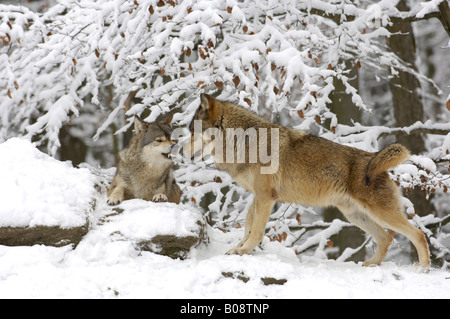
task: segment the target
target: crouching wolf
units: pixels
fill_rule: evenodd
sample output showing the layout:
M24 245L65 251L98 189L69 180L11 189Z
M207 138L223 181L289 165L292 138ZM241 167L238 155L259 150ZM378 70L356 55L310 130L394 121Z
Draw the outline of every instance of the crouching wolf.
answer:
M384 228L403 234L412 242L417 249L421 266L428 268L430 264L428 244L423 232L410 224L404 214L399 190L389 177L387 170L400 164L409 157L409 151L401 145L394 143L376 154L340 144L297 130L276 125L243 108L231 103L219 101L202 93L200 105L195 114L190 127L192 134L197 119L202 121L202 132L213 129L223 138L215 138L214 141L223 141L230 128L246 130L270 129L267 140L262 140L257 136L253 143L235 143L231 146L216 144L214 158L218 169L227 171L239 185L255 195L253 202L246 217L245 236L236 248L231 249L228 254L246 254L253 250L263 239L266 224L276 201L295 203L312 206L336 206L349 221L371 235L377 243L377 249L373 257L364 262L364 266L379 264L384 260L393 238L392 232L387 232ZM261 161L259 148L274 149L268 145L274 143L270 131L278 133L277 156L273 156L277 161L277 171L265 175L261 169L269 163ZM246 161L230 162L216 159L217 151L228 158L237 158L230 155L245 154ZM191 148L198 144L194 135L191 139ZM253 155L254 161L248 161Z
M173 163L171 159L171 148L175 144L171 139L171 128L168 124L163 122L156 123L148 123L143 121L140 117L136 116L134 121L135 133L127 147L118 154L120 158L115 176L108 191L108 203L114 205L119 203L124 200L135 198L158 202L167 201L179 204L180 200L181 192L173 176Z

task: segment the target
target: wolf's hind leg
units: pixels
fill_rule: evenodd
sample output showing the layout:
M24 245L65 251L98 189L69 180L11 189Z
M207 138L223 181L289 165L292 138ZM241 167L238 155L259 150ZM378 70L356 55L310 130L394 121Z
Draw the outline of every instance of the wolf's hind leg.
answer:
M419 262L420 266L426 269L430 268L430 254L427 241L424 233L419 229L415 227L409 222L404 214L400 211L395 209L384 211L376 211L371 213L375 216L372 218L376 219L386 227L405 236L412 242L416 249L419 257Z
M393 236L387 232L376 222L366 213L362 211L356 206L350 207L346 206L342 207L337 206L348 220L350 222L361 229L366 232L373 237L377 244L377 248L375 254L368 260L363 263L363 266L379 265L383 261L392 242Z

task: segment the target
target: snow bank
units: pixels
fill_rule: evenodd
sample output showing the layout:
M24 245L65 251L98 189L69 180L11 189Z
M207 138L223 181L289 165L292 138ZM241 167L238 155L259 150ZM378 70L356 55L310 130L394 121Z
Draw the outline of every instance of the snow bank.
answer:
M137 252L129 241L108 240L101 228L90 232L74 251L66 247L58 248L41 246L27 247L0 247L0 298L188 298L384 298L450 298L450 287L449 272L434 270L426 274L422 273L414 266L400 266L388 261L377 267L363 267L352 262L340 262L309 257L298 258L291 250L267 239L251 255L239 256L226 256L225 252L236 244L243 235L243 228L224 233L217 229L209 229L210 244L195 248L187 260L178 260L148 252ZM262 280L265 276L287 281L282 285L265 285ZM239 276L248 278L247 282L240 280ZM229 272L234 276L224 276Z
M113 213L101 218L100 227L103 237L112 237L118 240L130 242L140 250L153 252L176 259L179 258L183 259L187 258L192 248L197 246L207 240L206 227L207 224L205 219L198 209L183 204L179 205L171 203L155 203L137 199L125 201L117 207L112 208ZM106 208L104 212L109 211Z
M161 235L171 235L179 238L193 236L197 236L201 226L198 223L204 219L198 210L186 205L178 205L171 203L155 203L137 199L122 202L118 207L119 211L124 211L119 214L114 215L108 218L111 232L119 232L123 235L128 238L139 240L148 239Z
M86 225L87 213L91 208L91 202L95 191L93 178L87 169L76 169L68 162L61 162L39 151L33 144L26 140L17 138L13 138L0 145L0 227L13 227L58 226L62 228L71 228Z

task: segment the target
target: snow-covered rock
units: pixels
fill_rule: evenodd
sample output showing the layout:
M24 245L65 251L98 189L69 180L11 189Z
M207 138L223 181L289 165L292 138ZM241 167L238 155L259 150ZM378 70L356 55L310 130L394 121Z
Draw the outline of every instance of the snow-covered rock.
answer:
M0 145L0 244L14 246L42 244L54 246L62 246L71 243L77 244L89 229L89 214L93 211L95 204L94 195L96 191L94 185L94 180L88 169L76 169L68 162L61 162L41 152L30 142L23 139L13 138Z
M0 145L0 203L0 245L15 246L28 246L39 244L54 246L63 246L71 243L78 244L86 233L93 227L101 227L104 235L109 236L114 240L118 239L130 241L138 249L157 253L175 258L186 258L190 250L206 240L206 221L199 211L189 206L166 203L154 203L141 200L129 200L113 208L102 206L100 202L105 201L104 194L94 185L107 184L107 178L97 176L95 169L88 166L76 169L68 162L61 162L41 152L31 143L23 139L13 138ZM97 221L94 211L99 204L102 208L101 216Z
M175 259L178 258L185 259L188 255L191 249L206 241L207 241L206 227L207 224L203 216L198 210L186 205L179 205L171 203L154 203L138 199L123 202L112 210L112 214L107 215L100 220L103 231L113 235L120 240L127 240L131 241L141 250L148 251L167 256Z

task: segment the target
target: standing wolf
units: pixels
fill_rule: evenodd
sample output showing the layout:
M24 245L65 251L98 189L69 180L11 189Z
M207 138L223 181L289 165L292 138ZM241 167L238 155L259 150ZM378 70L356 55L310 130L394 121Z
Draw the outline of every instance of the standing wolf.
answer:
M250 153L256 151L258 157L256 161L236 162L215 161L218 169L227 171L240 185L255 195L253 202L247 214L244 239L227 254L246 254L253 250L263 239L266 224L276 201L297 203L312 206L337 206L348 220L371 235L377 243L377 249L373 257L364 262L364 266L377 265L383 261L394 236L382 228L384 227L404 235L412 242L417 249L421 266L427 269L430 265L428 245L424 233L410 224L404 214L399 190L389 177L387 170L405 161L409 156L409 151L401 145L393 144L377 153L371 153L355 148L341 145L325 139L311 135L305 132L276 125L239 106L226 102L219 101L205 94L201 94L201 103L193 118L190 128L193 134L195 120L202 120L202 131L214 128L226 136L229 128L240 128L244 130L270 128L276 130L279 136L278 141L277 171L272 174L263 174L261 168L268 165L259 159L260 148L274 143L269 134L267 140L260 140L254 143L234 144L231 148L226 145L216 145L216 151L223 146L222 152L232 152L236 154L245 154L246 159L250 158ZM191 142L191 148L198 143L193 135Z
M171 159L171 149L174 144L171 139L171 128L168 124L163 122L157 123L148 123L143 121L140 117L136 116L134 121L135 129L135 134L130 141L129 145L119 154L120 159L115 176L108 191L108 203L112 205L117 204L126 199L138 198L150 201L167 201L179 204L180 200L181 192L173 176L173 163Z

